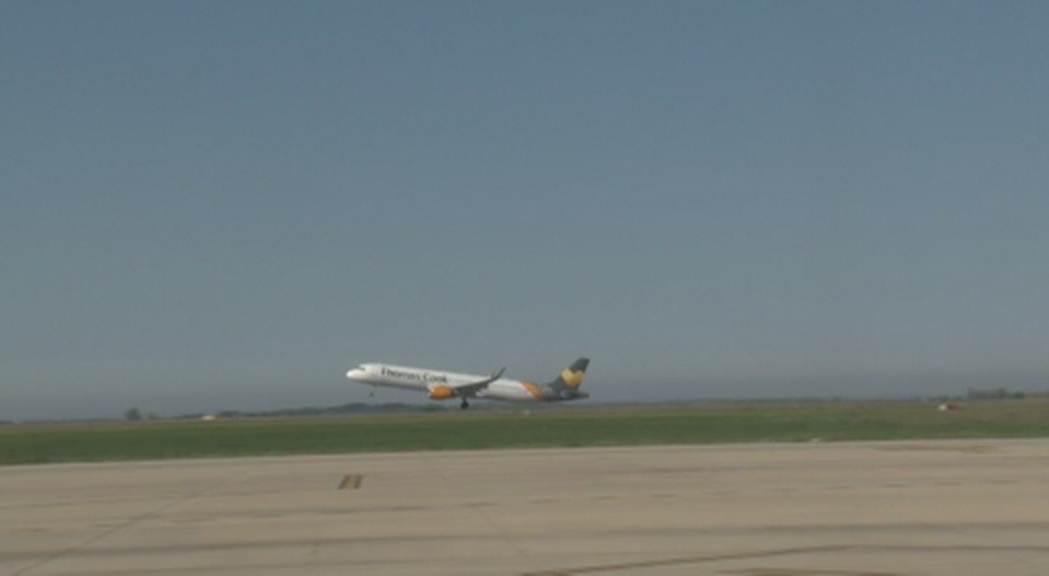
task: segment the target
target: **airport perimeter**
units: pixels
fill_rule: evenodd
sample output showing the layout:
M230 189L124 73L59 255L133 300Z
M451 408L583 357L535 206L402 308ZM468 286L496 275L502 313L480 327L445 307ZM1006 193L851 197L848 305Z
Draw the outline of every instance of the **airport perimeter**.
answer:
M0 467L0 573L12 576L261 574L516 575L923 576L969 575L1043 576L1049 572L1049 440L957 440L504 450L310 456Z

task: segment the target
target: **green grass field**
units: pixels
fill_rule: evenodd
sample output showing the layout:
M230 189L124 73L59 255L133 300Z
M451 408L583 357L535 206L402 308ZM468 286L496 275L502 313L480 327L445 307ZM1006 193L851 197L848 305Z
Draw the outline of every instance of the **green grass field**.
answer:
M999 401L966 403L959 411L937 412L935 404L914 402L869 402L726 404L698 407L587 408L540 411L529 414L511 410L398 415L196 421L178 421L0 426L0 465L81 461L134 460L229 456L549 447L760 442L788 442L905 439L1049 437L1049 401Z

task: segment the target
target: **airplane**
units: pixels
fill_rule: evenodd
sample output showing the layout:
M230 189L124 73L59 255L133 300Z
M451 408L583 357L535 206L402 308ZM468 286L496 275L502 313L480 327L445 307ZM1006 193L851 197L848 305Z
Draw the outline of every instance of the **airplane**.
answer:
M349 370L346 375L349 380L369 385L424 391L434 400L460 399L460 406L463 410L469 407L468 399L476 398L509 401L555 402L588 398L589 394L579 390L590 360L584 357L577 360L550 383L542 385L527 381L502 378L505 368L486 376L464 374L378 363L366 363Z

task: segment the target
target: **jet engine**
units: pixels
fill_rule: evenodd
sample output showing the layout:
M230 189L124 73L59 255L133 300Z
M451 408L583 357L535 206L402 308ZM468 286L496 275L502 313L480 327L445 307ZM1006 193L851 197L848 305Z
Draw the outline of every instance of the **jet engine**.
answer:
M457 397L454 389L444 386L435 386L430 389L429 398L435 400L445 400Z

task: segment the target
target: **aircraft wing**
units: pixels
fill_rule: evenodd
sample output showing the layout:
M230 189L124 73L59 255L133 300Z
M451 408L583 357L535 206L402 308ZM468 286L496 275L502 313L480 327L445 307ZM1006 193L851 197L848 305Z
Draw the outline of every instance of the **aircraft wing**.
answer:
M493 373L490 377L483 380L458 385L453 387L453 389L459 397L474 396L481 390L500 378L505 370L505 367Z

